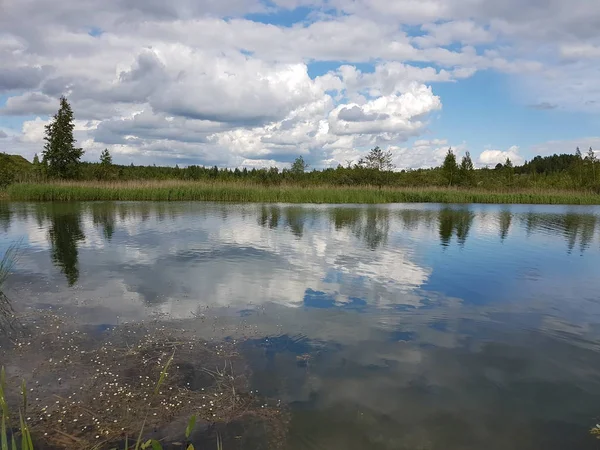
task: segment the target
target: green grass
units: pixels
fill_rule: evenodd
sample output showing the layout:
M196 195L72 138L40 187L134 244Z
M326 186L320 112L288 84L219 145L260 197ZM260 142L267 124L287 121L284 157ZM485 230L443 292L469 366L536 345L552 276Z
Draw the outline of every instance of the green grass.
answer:
M167 181L162 182L142 181L134 182L102 183L98 182L71 182L40 184L14 184L8 187L4 198L13 201L203 201L285 203L330 203L334 204L351 203L482 203L561 204L600 204L600 195L586 192L551 190L519 190L489 191L477 189L435 188L379 188L371 186L348 187L316 186L307 187L291 185L271 186L243 183L218 183Z

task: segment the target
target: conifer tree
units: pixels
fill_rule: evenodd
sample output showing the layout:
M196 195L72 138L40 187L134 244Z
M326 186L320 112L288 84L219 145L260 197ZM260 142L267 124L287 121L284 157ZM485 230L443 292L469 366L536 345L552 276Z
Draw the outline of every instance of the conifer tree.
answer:
M48 175L53 178L66 179L76 178L79 169L80 159L84 153L82 149L75 147L76 141L73 136L74 124L73 112L70 105L65 97L61 97L59 110L54 116L52 122L45 127L46 135L44 139L46 142L43 153L43 162L47 167Z
M467 151L462 159L459 169L460 177L463 184L468 186L472 184L473 182L474 166L469 152Z
M455 180L458 169L456 157L451 148L449 148L443 163L442 167L442 171L447 181L449 186L451 186Z

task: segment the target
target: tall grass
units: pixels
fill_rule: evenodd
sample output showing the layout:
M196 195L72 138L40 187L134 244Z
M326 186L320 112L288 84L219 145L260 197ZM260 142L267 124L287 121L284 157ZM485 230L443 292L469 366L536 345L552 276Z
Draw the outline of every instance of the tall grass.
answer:
M2 291L2 287L14 265L16 264L20 242L17 242L10 245L0 260L0 294Z
M134 182L101 183L97 182L68 182L44 184L14 184L7 189L9 200L22 201L199 201L289 203L368 203L503 203L540 204L600 204L600 194L577 191L545 190L506 190L490 191L475 189L437 188L379 188L371 186L347 187L287 185L269 186L247 183L215 183L170 181L140 181Z
M10 300L4 293L3 286L9 274L17 261L18 251L20 245L20 241L9 246L0 260L0 332L8 332L14 329L14 322L15 315Z

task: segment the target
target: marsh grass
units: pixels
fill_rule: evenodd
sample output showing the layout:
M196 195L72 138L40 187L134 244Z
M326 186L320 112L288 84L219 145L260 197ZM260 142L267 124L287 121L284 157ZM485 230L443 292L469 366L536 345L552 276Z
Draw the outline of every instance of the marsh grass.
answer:
M17 261L20 244L20 241L9 246L0 260L0 332L5 333L16 330L15 329L16 318L14 310L8 297L5 295L3 287L10 273Z
M347 187L286 185L274 186L246 183L163 181L136 181L134 182L61 182L45 184L15 184L8 187L7 194L9 199L16 201L199 201L287 203L373 204L378 203L462 203L545 204L580 204L585 205L600 204L600 195L590 192L558 190L501 190L493 191L477 189L437 188L395 188L367 186Z
M11 271L16 263L20 244L18 241L17 243L11 244L5 252L3 256L0 260L0 293L2 288L2 287Z
M6 396L6 374L3 366L0 370L0 408L2 415L0 433L0 444L1 450L9 450L8 441L8 437L10 434L10 450L18 450L17 440L10 424L11 417L9 411L8 402ZM27 404L27 389L24 380L21 385L21 389L22 405L19 409L19 424L18 431L21 437L21 450L34 450L33 443L29 427L23 416L26 412Z

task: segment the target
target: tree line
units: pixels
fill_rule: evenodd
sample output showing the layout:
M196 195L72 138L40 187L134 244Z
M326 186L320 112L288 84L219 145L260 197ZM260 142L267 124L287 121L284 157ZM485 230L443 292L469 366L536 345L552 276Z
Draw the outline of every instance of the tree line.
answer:
M96 163L80 161L85 151L78 147L73 136L74 116L70 105L66 98L62 96L59 109L45 129L45 144L40 158L36 155L29 170L15 170L0 166L0 187L14 181L83 180L115 181L120 180L181 180L233 182L243 181L272 185L291 183L300 184L310 184L395 186L399 187L416 186L503 188L526 188L530 187L595 190L600 193L600 162L591 148L583 155L578 147L574 154L538 156L519 166L514 166L509 158L495 166L476 169L468 151L458 162L455 152L449 148L441 166L425 169L395 170L392 152L376 147L358 161L321 170L311 170L301 155L287 168L234 169L193 165L185 167L120 165L114 164L109 150L105 149Z

